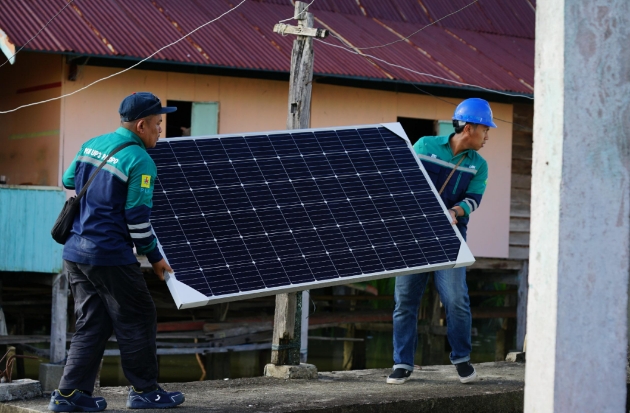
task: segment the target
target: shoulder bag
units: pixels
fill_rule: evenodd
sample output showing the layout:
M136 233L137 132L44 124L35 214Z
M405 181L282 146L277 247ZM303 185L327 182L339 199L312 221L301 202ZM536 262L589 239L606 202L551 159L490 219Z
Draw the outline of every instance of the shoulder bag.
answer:
M80 199L84 196L87 189L94 179L97 173L102 169L112 155L129 146L138 144L134 142L127 142L115 148L102 162L95 172L94 171L89 179L77 196L69 198L65 203L51 231L52 238L58 243L63 245L69 236L73 225L75 216L79 212L80 204Z

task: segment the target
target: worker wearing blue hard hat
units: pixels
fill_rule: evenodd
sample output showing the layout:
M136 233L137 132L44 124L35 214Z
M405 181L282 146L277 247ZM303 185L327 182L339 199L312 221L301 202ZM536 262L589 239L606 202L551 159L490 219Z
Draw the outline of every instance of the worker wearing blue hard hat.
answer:
M425 136L412 146L450 214L452 219L465 241L470 214L478 208L485 190L488 176L488 165L478 151L487 143L489 128L496 128L490 106L487 101L476 97L462 101L456 108L453 117L454 133L444 136ZM451 347L450 360L455 365L460 381L465 384L477 379L476 371L470 363L472 318L470 308L465 267L434 271L434 282L445 309L447 324L447 337ZM393 316L394 338L394 362L393 371L387 379L389 384L402 384L408 380L414 368L414 356L417 345L418 310L430 273L422 273L397 277L395 285L395 307Z

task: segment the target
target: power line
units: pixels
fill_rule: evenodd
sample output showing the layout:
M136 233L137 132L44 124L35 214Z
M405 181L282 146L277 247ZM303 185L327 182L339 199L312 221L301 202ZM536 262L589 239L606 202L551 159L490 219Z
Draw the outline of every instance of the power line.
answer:
M162 47L147 57L136 63L128 68L97 80L73 92L57 97L41 101L20 106L16 108L6 111L0 111L0 114L5 114L14 112L20 109L45 103L71 96L84 90L98 83L126 72L136 67L147 60L151 58L163 50L176 44L183 40L202 28L218 20L235 10L248 0L242 0L239 4L214 19L203 24L179 39L167 45Z
M414 32L408 36L392 42L381 45L376 46L362 47L355 47L356 50L365 50L386 47L394 44L400 42L407 40L416 34L429 27L436 24L441 21L451 16L460 12L478 2L480 0L474 0L474 1L456 11L453 12L431 23L426 25L420 29ZM336 38L337 36L332 35Z
M23 45L10 57L5 62L0 65L0 69L2 67L12 59L33 40L44 30L45 30L52 21L62 12L72 3L76 0L71 0L49 20L36 34Z
M312 0L305 8L305 9L296 16L291 17L283 20L281 20L277 23L281 23L294 19L299 19L300 15L308 11L308 9L315 1L316 0Z
M525 98L533 100L533 97L520 94L513 94L494 90L477 85L471 84L450 79L427 73L420 72L394 63L391 63L378 57L353 50L343 46L333 44L319 39L314 39L317 41L332 47L338 48L347 52L364 57L370 58L388 65L394 67L408 71L419 75L437 79L447 82L478 89L484 90L488 92L513 97Z
M457 106L458 104L439 97L426 91L422 89L412 82L406 82L415 88L419 91L432 97L436 99L454 106ZM492 119L502 122L514 125L522 128L530 132L533 132L533 129L527 126L505 120L495 117Z

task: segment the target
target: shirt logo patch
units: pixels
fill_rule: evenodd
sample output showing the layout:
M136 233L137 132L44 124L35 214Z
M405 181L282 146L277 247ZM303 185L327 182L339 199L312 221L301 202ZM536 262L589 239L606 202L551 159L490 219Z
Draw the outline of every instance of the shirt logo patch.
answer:
M429 155L433 158L437 158L437 155L433 154Z
M471 169L475 169L475 165L470 165L469 168Z
M149 175L142 175L141 187L144 188L150 188L151 186L151 176Z

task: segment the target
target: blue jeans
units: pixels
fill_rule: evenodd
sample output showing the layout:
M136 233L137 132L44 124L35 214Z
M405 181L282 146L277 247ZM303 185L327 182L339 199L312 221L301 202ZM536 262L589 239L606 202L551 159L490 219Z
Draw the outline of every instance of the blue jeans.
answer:
M452 350L449 358L453 364L469 361L472 348L471 339L471 327L472 319L466 279L466 267L434 271L434 282L446 312L447 330L447 337ZM395 308L393 316L394 340L394 368L404 368L408 370L413 370L415 353L418 339L417 328L419 306L429 278L430 272L396 277L395 290Z

